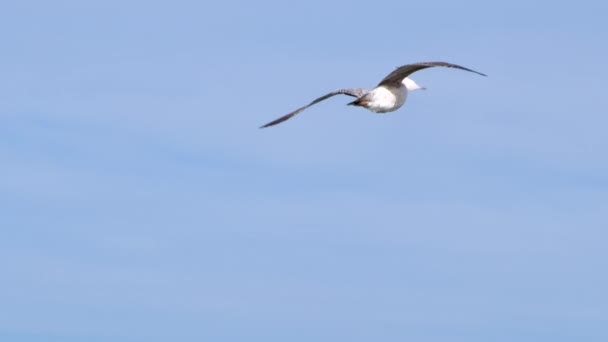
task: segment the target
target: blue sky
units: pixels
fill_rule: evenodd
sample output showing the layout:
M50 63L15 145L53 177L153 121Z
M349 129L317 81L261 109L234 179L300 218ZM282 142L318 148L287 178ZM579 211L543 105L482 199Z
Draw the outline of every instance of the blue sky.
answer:
M608 161L606 69L608 27L605 2L482 2L336 1L274 2L112 1L21 1L4 4L0 13L0 288L0 339L8 341L366 341L606 341L608 337ZM398 65L427 60L449 61L489 74L488 78L440 67L418 72L412 77L430 90L413 93L402 110L382 116L344 105L349 99L336 97L279 126L260 131L257 127L329 91L344 87L371 87Z

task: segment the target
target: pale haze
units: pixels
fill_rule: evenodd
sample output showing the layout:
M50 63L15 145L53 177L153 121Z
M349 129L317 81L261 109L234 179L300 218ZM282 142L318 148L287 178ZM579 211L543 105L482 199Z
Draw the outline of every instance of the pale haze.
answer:
M8 1L0 8L0 340L15 342L135 341L362 342L608 341L608 67L608 3L601 1L558 2L550 1L381 1L25 1ZM344 87L372 88L398 65L424 61L446 61L488 74L488 78L455 69L430 68L410 76L427 90L413 92L400 110L383 115L346 105L353 98L336 96L273 128L257 128L329 92Z

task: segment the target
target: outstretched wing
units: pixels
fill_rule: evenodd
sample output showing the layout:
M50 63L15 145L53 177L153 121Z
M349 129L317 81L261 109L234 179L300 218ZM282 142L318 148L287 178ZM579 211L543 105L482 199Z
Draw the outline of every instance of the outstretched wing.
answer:
M391 86L395 86L401 83L403 79L407 77L413 73L420 70L432 67L443 67L454 68L463 70L475 73L483 76L487 76L487 75L458 65L445 62L423 62L419 63L410 64L399 67L392 72L383 79L377 86L387 85Z
M356 89L342 89L329 93L314 100L307 105L300 108L283 116L260 127L260 128L264 128L276 125L285 121L295 116L303 111L309 107L320 102L336 95L346 95L358 98L366 94L369 90L358 88Z

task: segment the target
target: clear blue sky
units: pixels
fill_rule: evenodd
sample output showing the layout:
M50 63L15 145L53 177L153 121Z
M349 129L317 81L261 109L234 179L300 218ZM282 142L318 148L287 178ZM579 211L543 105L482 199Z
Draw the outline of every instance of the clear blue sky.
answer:
M606 95L608 23L606 2L452 1L413 2L307 1L105 1L7 1L0 13L0 340L13 342L64 341L248 341L252 342L367 341L519 341L608 341L608 99ZM350 99L336 97L279 126L260 131L257 127L337 87L372 87L397 65L426 60L450 61L489 74L487 78L456 70L437 68L418 72L412 77L430 90L413 93L402 110L382 116L344 105Z

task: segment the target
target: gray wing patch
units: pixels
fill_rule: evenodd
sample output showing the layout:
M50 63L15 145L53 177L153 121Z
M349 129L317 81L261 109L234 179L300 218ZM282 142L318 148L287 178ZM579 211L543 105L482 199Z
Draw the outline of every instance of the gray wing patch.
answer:
M289 113L283 116L260 127L260 128L264 128L276 125L290 119L303 111L311 106L327 99L336 95L346 95L358 98L368 93L368 90L360 88L354 89L342 89L329 93L314 100L308 104Z
M488 76L484 74L462 66L450 63L444 62L420 62L422 63L417 63L405 65L397 68L383 79L377 86L386 85L396 85L402 82L405 77L407 77L413 73L420 70L432 67L441 67L454 68L471 72L484 76Z

